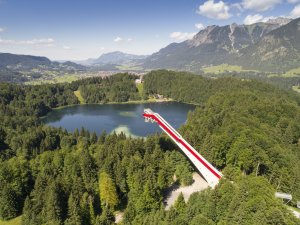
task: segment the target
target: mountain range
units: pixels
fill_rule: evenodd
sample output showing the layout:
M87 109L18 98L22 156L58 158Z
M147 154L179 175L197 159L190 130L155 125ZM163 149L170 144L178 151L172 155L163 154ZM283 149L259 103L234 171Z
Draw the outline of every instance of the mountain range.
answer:
M292 21L287 24L280 27L269 32L265 35L257 42L247 48L242 50L240 54L241 60L238 61L240 65L250 68L263 69L269 71L283 72L300 66L300 18L299 18Z
M88 65L92 66L109 64L116 65L120 65L128 63L132 63L130 62L135 61L137 62L146 58L147 58L147 55L137 55L124 53L119 51L114 51L116 52L111 52L103 54L99 57L95 59L90 59L83 61L77 61L77 63L79 63L83 65Z
M279 18L249 25L239 25L234 23L230 25L222 26L213 25L207 27L196 34L192 39L177 43L172 43L150 56L129 54L117 51L104 54L97 58L74 62L58 62L52 61L45 57L25 55L18 55L7 53L0 53L0 81L14 81L15 79L23 81L27 77L31 78L44 76L44 70L48 75L53 72L60 75L66 72L74 71L97 70L121 70L124 68L128 70L135 67L141 70L164 69L183 70L195 72L199 72L205 68L222 64L242 66L243 69L248 69L269 72L283 73L291 69L300 67L300 18L292 20L285 18ZM21 73L23 79L19 79Z
M271 19L265 22L261 22L249 25L239 25L234 23L230 25L222 26L213 25L207 27L196 34L191 40L187 40L179 43L172 43L153 54L149 56L141 56L117 52L106 53L96 59L92 59L82 62L77 62L84 65L97 66L109 65L109 68L117 68L117 65L122 65L127 64L140 67L145 70L158 69L171 69L198 72L207 67L223 64L237 65L247 69L281 73L294 68L300 67L300 18L294 20L280 17L275 19Z
M173 43L148 57L144 62L142 66L147 69L155 69L162 68L197 71L204 67L226 63L233 65L240 65L248 69L268 71L284 71L295 67L300 66L299 55L300 48L299 44L300 26L300 19L291 20L283 18L274 20L270 20L264 23L257 23L249 25L241 25L233 24L225 26L209 26L195 35L192 39L179 43ZM286 65L281 65L283 61Z
M18 70L26 71L30 71L34 69L49 70L85 70L86 68L85 66L69 61L64 62L62 63L54 61L52 61L45 57L28 55L19 55L8 53L0 53L0 69L6 69L14 71L20 71Z
M85 66L69 61L63 62L63 63L52 61L45 57L36 56L28 55L19 55L8 53L0 53L0 81L17 82L22 82L42 77L45 77L45 75L59 75L72 72L79 71L84 71L87 69Z

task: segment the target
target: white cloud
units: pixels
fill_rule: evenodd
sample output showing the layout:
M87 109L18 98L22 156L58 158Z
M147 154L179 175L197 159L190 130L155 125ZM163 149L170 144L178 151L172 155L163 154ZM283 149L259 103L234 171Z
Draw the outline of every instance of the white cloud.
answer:
M11 40L9 40L0 38L0 44L13 44L17 41Z
M289 4L290 3L293 4L300 2L300 0L287 0Z
M250 15L246 16L243 22L244 22L244 24L248 25L253 24L258 22L262 22L264 18L263 17L263 16L259 14L254 14L256 15Z
M233 5L232 3L230 7L232 8L236 8L239 12L243 12L244 10L241 4L242 3L233 3Z
M47 44L53 44L55 42L54 39L50 38L45 38L47 39L35 39L22 41L18 41L15 43L20 44L27 44L32 45Z
M123 38L119 37L117 37L112 41L117 42L123 41Z
M289 16L292 18L296 18L300 17L300 4L298 4L298 5L294 7L292 11L291 11Z
M170 38L180 41L186 40L188 39L192 39L196 33L192 33L180 32L173 32L170 34Z
M132 42L133 40L133 38L128 38L122 39L124 38L117 36L119 37L117 37L112 41L117 42L124 42L122 41Z
M197 13L201 15L209 18L221 20L225 20L231 17L232 16L229 12L230 8L227 4L222 1L216 2L215 4L214 0L209 0L199 6L199 8L197 11Z
M260 12L270 10L268 9L273 9L275 5L279 4L283 1L281 0L243 0L242 2L242 6L246 9L258 11Z
M195 27L200 30L203 30L205 27L205 25L201 23L197 23L196 25L195 23Z
M72 49L70 48L72 47L64 45L63 48L63 49L68 50Z
M52 46L55 42L55 40L51 38L40 39L24 40L17 40L1 39L0 37L0 44L12 44L29 45L43 45Z
M5 29L0 27L0 33L5 31Z

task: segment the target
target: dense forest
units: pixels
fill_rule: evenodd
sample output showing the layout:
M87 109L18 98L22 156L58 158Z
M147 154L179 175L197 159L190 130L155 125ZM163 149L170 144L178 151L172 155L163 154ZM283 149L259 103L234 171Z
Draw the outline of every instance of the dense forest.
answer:
M295 206L295 200L300 200L299 188L300 184L300 98L291 92L281 90L268 84L244 79L230 78L209 79L191 74L162 70L151 72L144 76L144 96L160 94L178 101L197 104L198 108L189 114L187 124L180 128L183 136L226 176L216 188L194 194L186 204L181 195L168 212L163 209L163 193L173 182L174 173L182 185L190 184L192 180L191 175L194 169L166 135L156 135L143 139L128 138L123 134L118 135L104 133L99 136L84 129L70 133L63 129L51 128L40 123L39 117L43 116L53 108L79 103L73 92L79 89L88 103L123 102L140 98L134 83L135 75L121 74L107 78L91 78L74 82L70 84L59 84L35 86L25 86L4 83L0 84L0 220L6 220L22 215L22 224L114 224L116 211L124 212L123 224L294 224L300 223L282 203L274 197L275 190L293 194L293 200L290 204Z
M271 84L285 90L291 90L293 86L299 86L300 84L300 74L295 74L291 76L285 76L281 74L265 73L261 72L243 71L235 72L237 71L224 71L226 72L218 73L219 74L213 73L205 73L201 72L200 75L209 78L231 77L233 77L245 79L258 80L258 81Z
M97 103L118 102L124 102L132 100L139 100L140 96L139 96L137 88L134 82L138 77L130 74L117 74L110 77L101 78L97 78L97 77L79 81L79 89L83 97L87 103Z

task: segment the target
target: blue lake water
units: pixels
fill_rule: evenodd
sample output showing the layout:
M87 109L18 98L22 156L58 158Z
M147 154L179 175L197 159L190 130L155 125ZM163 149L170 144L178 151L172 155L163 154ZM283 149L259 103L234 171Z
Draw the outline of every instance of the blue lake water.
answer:
M80 130L82 126L91 132L95 131L97 134L101 134L104 130L108 133L114 132L118 133L123 132L127 135L143 137L153 133L161 132L161 130L157 124L153 123L145 123L142 115L145 108L151 108L153 111L158 113L176 129L186 122L188 112L194 110L196 106L175 102L164 102L160 103L129 104L113 104L99 105L93 104L72 106L54 110L47 115L43 120L43 122L51 126L58 127L62 127L72 132L77 128Z

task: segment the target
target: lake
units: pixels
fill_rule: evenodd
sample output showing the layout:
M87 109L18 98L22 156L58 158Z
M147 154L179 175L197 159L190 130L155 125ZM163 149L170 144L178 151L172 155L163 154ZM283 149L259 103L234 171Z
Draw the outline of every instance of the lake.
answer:
M77 128L80 130L82 126L91 132L95 131L98 135L105 131L108 133L116 132L117 133L124 132L127 136L138 137L144 137L150 134L161 132L161 130L157 124L153 123L145 123L142 115L145 108L151 108L153 111L158 113L176 129L186 122L188 112L195 109L195 105L186 104L175 102L164 102L160 103L129 104L107 104L103 105L95 104L79 105L61 108L62 109L56 109L49 113L42 121L48 125L56 127L61 127L65 128L72 133Z

